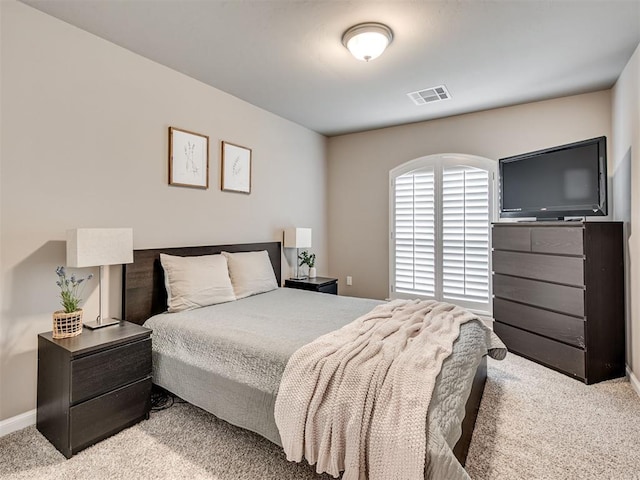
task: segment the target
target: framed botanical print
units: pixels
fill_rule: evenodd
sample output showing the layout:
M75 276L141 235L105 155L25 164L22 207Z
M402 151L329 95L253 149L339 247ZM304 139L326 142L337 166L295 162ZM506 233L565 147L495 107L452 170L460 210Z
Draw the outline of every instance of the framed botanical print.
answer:
M204 135L173 127L169 127L169 184L173 185L207 189L209 185L209 137Z
M222 144L222 164L221 187L223 191L229 191L251 194L251 176L252 150L238 145L223 141Z

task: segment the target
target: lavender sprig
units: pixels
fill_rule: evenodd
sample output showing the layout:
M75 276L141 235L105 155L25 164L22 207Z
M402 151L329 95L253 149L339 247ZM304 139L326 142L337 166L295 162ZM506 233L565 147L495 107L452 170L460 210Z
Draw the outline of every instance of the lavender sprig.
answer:
M71 313L79 309L79 307L82 302L81 296L86 285L85 280L89 280L93 278L93 274L88 275L86 278L78 278L74 272L68 279L64 266L58 266L56 269L56 273L58 277L56 284L61 290L60 297L62 306L63 306L66 313Z

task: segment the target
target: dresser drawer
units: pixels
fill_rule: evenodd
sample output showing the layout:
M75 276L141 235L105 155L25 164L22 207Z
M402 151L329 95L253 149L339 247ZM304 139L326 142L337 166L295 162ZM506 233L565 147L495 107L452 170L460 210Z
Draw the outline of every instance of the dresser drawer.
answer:
M546 283L540 281L493 274L493 292L496 297L536 306L584 318L584 290L580 288Z
M132 384L121 388L70 408L70 450L74 453L107 437L131 425L144 418L150 410L151 376Z
M542 227L532 229L531 234L531 252L558 254L575 255L583 255L584 251L583 246L583 235L584 229L580 227Z
M516 327L582 348L585 346L585 323L583 319L577 318L498 298L494 298L493 307L493 314L496 321Z
M531 252L531 228L527 227L509 226L500 226L494 225L492 231L492 247L497 250L511 250L527 252Z
M502 340L510 351L524 356L584 380L585 378L585 354L583 350L570 346L498 322L494 322L494 331Z
M578 286L582 287L584 284L584 260L579 257L561 257L557 256L527 253L503 251L494 251L492 255L493 257L493 271L497 273Z
M151 374L151 339L148 338L84 357L76 359L71 362L71 391L70 404L76 404L84 400L144 378Z

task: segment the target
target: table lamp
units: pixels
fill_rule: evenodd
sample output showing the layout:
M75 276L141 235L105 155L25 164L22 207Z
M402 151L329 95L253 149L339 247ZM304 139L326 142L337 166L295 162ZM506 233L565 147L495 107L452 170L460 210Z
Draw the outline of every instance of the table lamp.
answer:
M313 245L311 241L312 235L312 228L289 228L284 230L284 248L296 248L296 257L295 261L296 269L295 277L291 280L302 280L307 277L300 277L298 274L298 264L299 248L309 248Z
M83 322L84 326L90 329L95 329L119 323L119 319L103 318L103 283L104 267L108 265L124 264L133 262L133 232L131 228L81 228L67 231L67 240L66 249L67 267L90 267L99 266L99 314L95 321Z

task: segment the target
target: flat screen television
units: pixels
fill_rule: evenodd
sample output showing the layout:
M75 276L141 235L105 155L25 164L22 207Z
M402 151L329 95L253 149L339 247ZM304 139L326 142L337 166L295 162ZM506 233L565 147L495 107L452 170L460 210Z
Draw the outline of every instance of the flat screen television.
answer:
M582 217L607 215L607 175L606 136L596 138L505 158L499 159L500 218L534 217L538 219L561 219L572 216Z

